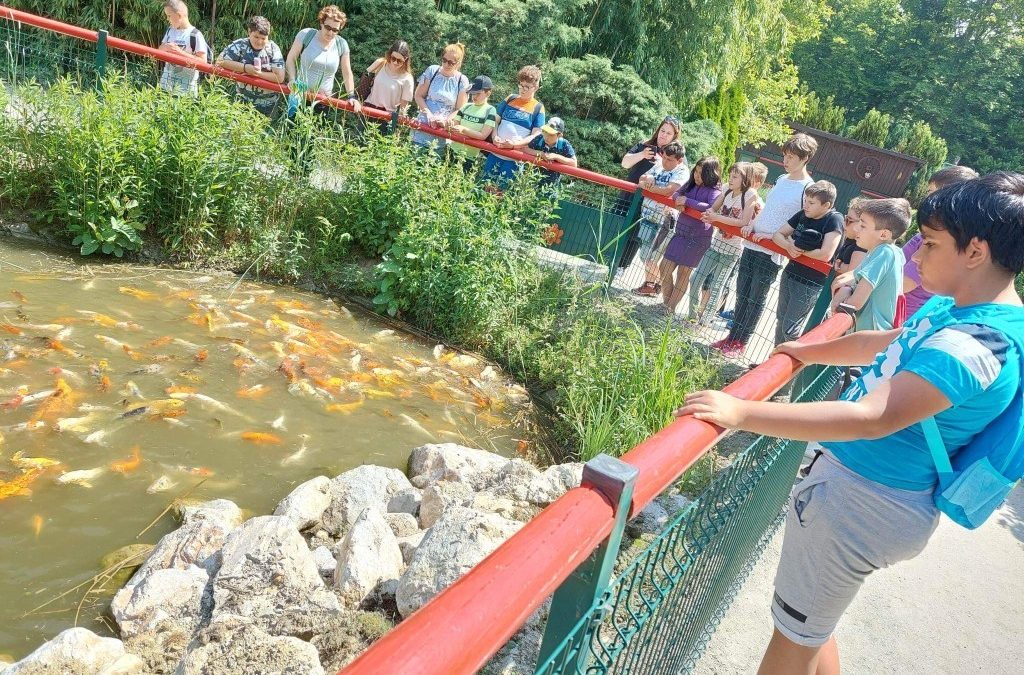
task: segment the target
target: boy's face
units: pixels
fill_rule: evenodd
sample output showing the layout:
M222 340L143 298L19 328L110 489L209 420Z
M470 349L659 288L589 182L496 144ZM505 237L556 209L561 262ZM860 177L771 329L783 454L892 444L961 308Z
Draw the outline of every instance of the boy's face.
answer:
M249 34L249 40L251 45L254 50L259 51L265 48L269 39L269 35L261 33L257 31L251 31Z
M560 137L560 134L551 134L546 132L542 132L545 144L552 147L556 145L557 142Z
M482 90L473 94L472 100L475 105L482 105L487 103L490 94L490 90Z
M869 251L884 243L891 241L890 231L877 229L874 217L866 213L862 213L860 219L859 226L856 238L857 245Z
M801 169L806 165L806 161L795 154L788 152L783 152L783 166L788 174Z
M675 169L681 162L682 158L673 156L666 154L661 154L662 165L663 169L670 171Z
M957 250L955 240L947 231L933 229L923 223L920 229L923 239L922 244L912 258L918 267L921 278L921 285L925 290L934 294L950 295L950 282L960 278L965 270L965 254Z
M816 196L805 195L803 199L803 211L808 218L817 219L825 215L831 208L831 202L823 202Z
M524 80L518 82L519 93L520 97L526 99L532 98L539 88L539 82L529 82Z
M175 11L169 7L164 7L164 13L170 26L174 28L180 28L184 27L186 15Z

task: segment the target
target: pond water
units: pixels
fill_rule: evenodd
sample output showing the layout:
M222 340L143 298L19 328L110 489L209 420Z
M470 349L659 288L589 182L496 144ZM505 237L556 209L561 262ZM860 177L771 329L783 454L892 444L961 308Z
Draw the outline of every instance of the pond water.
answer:
M99 573L101 557L126 544L153 543L177 525L170 514L136 538L176 498L228 498L255 514L268 513L297 484L319 474L332 475L365 463L405 468L410 449L428 442L454 441L510 455L523 448L528 406L525 391L485 364L385 326L318 295L240 280L233 276L85 261L0 239L0 599L0 653L18 658L73 623L85 587L33 613L35 608ZM102 615L110 594L86 597L78 624L105 633Z

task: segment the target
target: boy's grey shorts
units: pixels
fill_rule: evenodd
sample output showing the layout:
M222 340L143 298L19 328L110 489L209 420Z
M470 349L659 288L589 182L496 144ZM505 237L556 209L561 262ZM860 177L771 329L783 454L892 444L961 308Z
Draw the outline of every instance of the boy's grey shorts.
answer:
M845 467L826 450L814 465L809 476L793 488L786 520L781 558L775 580L775 593L771 607L775 627L792 642L809 647L822 646L828 639L869 573L920 554L938 524L939 514L932 500L932 491L909 491L888 487L865 478Z

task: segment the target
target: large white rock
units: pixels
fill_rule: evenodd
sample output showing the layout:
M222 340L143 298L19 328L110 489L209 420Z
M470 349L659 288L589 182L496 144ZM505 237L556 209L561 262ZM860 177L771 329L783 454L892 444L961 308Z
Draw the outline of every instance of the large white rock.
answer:
M528 462L518 458L507 460L500 468L484 477L482 484L478 486L477 490L484 490L497 496L516 501L530 501L542 475L538 469Z
M461 504L479 511L494 513L508 519L523 522L528 522L540 511L539 507L532 505L528 502L517 502L504 497L499 497L489 492L479 492Z
M453 443L429 444L413 449L409 462L409 472L414 484L423 488L440 481L461 482L466 483L478 489L491 473L499 469L507 463L509 459L482 450L470 448Z
M380 582L401 577L404 563L397 539L384 516L377 509L367 508L352 525L339 547L335 575L335 585L349 606L356 607L373 592Z
M291 616L334 614L341 610L337 597L327 589L317 567L313 554L290 520L279 516L263 516L250 519L229 536L222 549L222 564L213 580L214 620L223 615L243 616L270 633L277 635L283 621L291 622Z
M408 568L400 579L396 597L398 609L402 616L408 616L482 560L522 527L522 523L509 520L494 514L480 512L461 506L456 506L447 510L429 531L416 551Z
M401 550L404 563L408 565L411 561L417 548L421 543L426 534L426 531L418 531L417 533L404 537L397 538L400 550Z
M387 507L391 497L401 490L412 487L405 475L397 469L370 465L364 465L343 473L331 480L330 489L330 502L321 519L326 530L336 537L341 537L346 533L349 527L366 508L374 508L382 513L387 512Z
M321 545L313 550L313 555L319 572L322 578L326 580L333 580L335 571L337 567L337 561L334 553L325 545Z
M472 487L466 483L458 482L441 481L430 485L424 490L419 513L419 523L421 529L427 529L433 526L446 510L454 506L461 505L468 500L472 499L474 493Z
M176 671L177 675L233 675L237 674L314 675L325 675L315 646L298 638L272 636L260 628L239 617L226 617L222 620L215 621L200 633L198 640L199 644L189 651Z
M545 506L555 501L563 495L570 489L577 487L581 484L584 464L580 463L569 463L549 467L529 483L527 501L536 505Z
M182 508L183 522L181 527L163 537L126 585L127 590L144 581L153 572L163 569L187 569L193 565L201 567L211 576L216 572L220 562L220 551L228 536L242 521L242 511L230 500L218 499L195 506L190 506Z
M62 675L71 673L85 675L128 675L143 672L143 665L140 659L126 653L122 642L118 639L101 637L82 627L66 629L50 641L46 642L26 657L3 670L4 675Z
M272 515L285 517L292 521L300 531L310 529L319 525L322 515L330 504L330 479L325 476L318 476L299 485L283 500L278 505Z
M162 632L173 630L189 635L196 629L201 619L204 590L209 580L207 571L194 565L184 569L170 569L156 570L135 586L122 588L111 601L111 611L120 628L122 637L126 639L145 632L158 630Z

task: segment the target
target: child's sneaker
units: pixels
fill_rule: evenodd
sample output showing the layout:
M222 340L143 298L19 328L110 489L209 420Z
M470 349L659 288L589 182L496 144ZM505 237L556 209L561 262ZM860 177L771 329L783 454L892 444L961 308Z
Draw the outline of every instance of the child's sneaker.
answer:
M719 312L718 316L728 321L733 321L735 314L734 310L724 310Z
M652 297L657 295L660 290L654 282L644 282L642 285L632 291L633 294L643 297Z
M742 357L746 347L745 343L736 340L732 340L722 347L722 355L729 358L736 357Z

